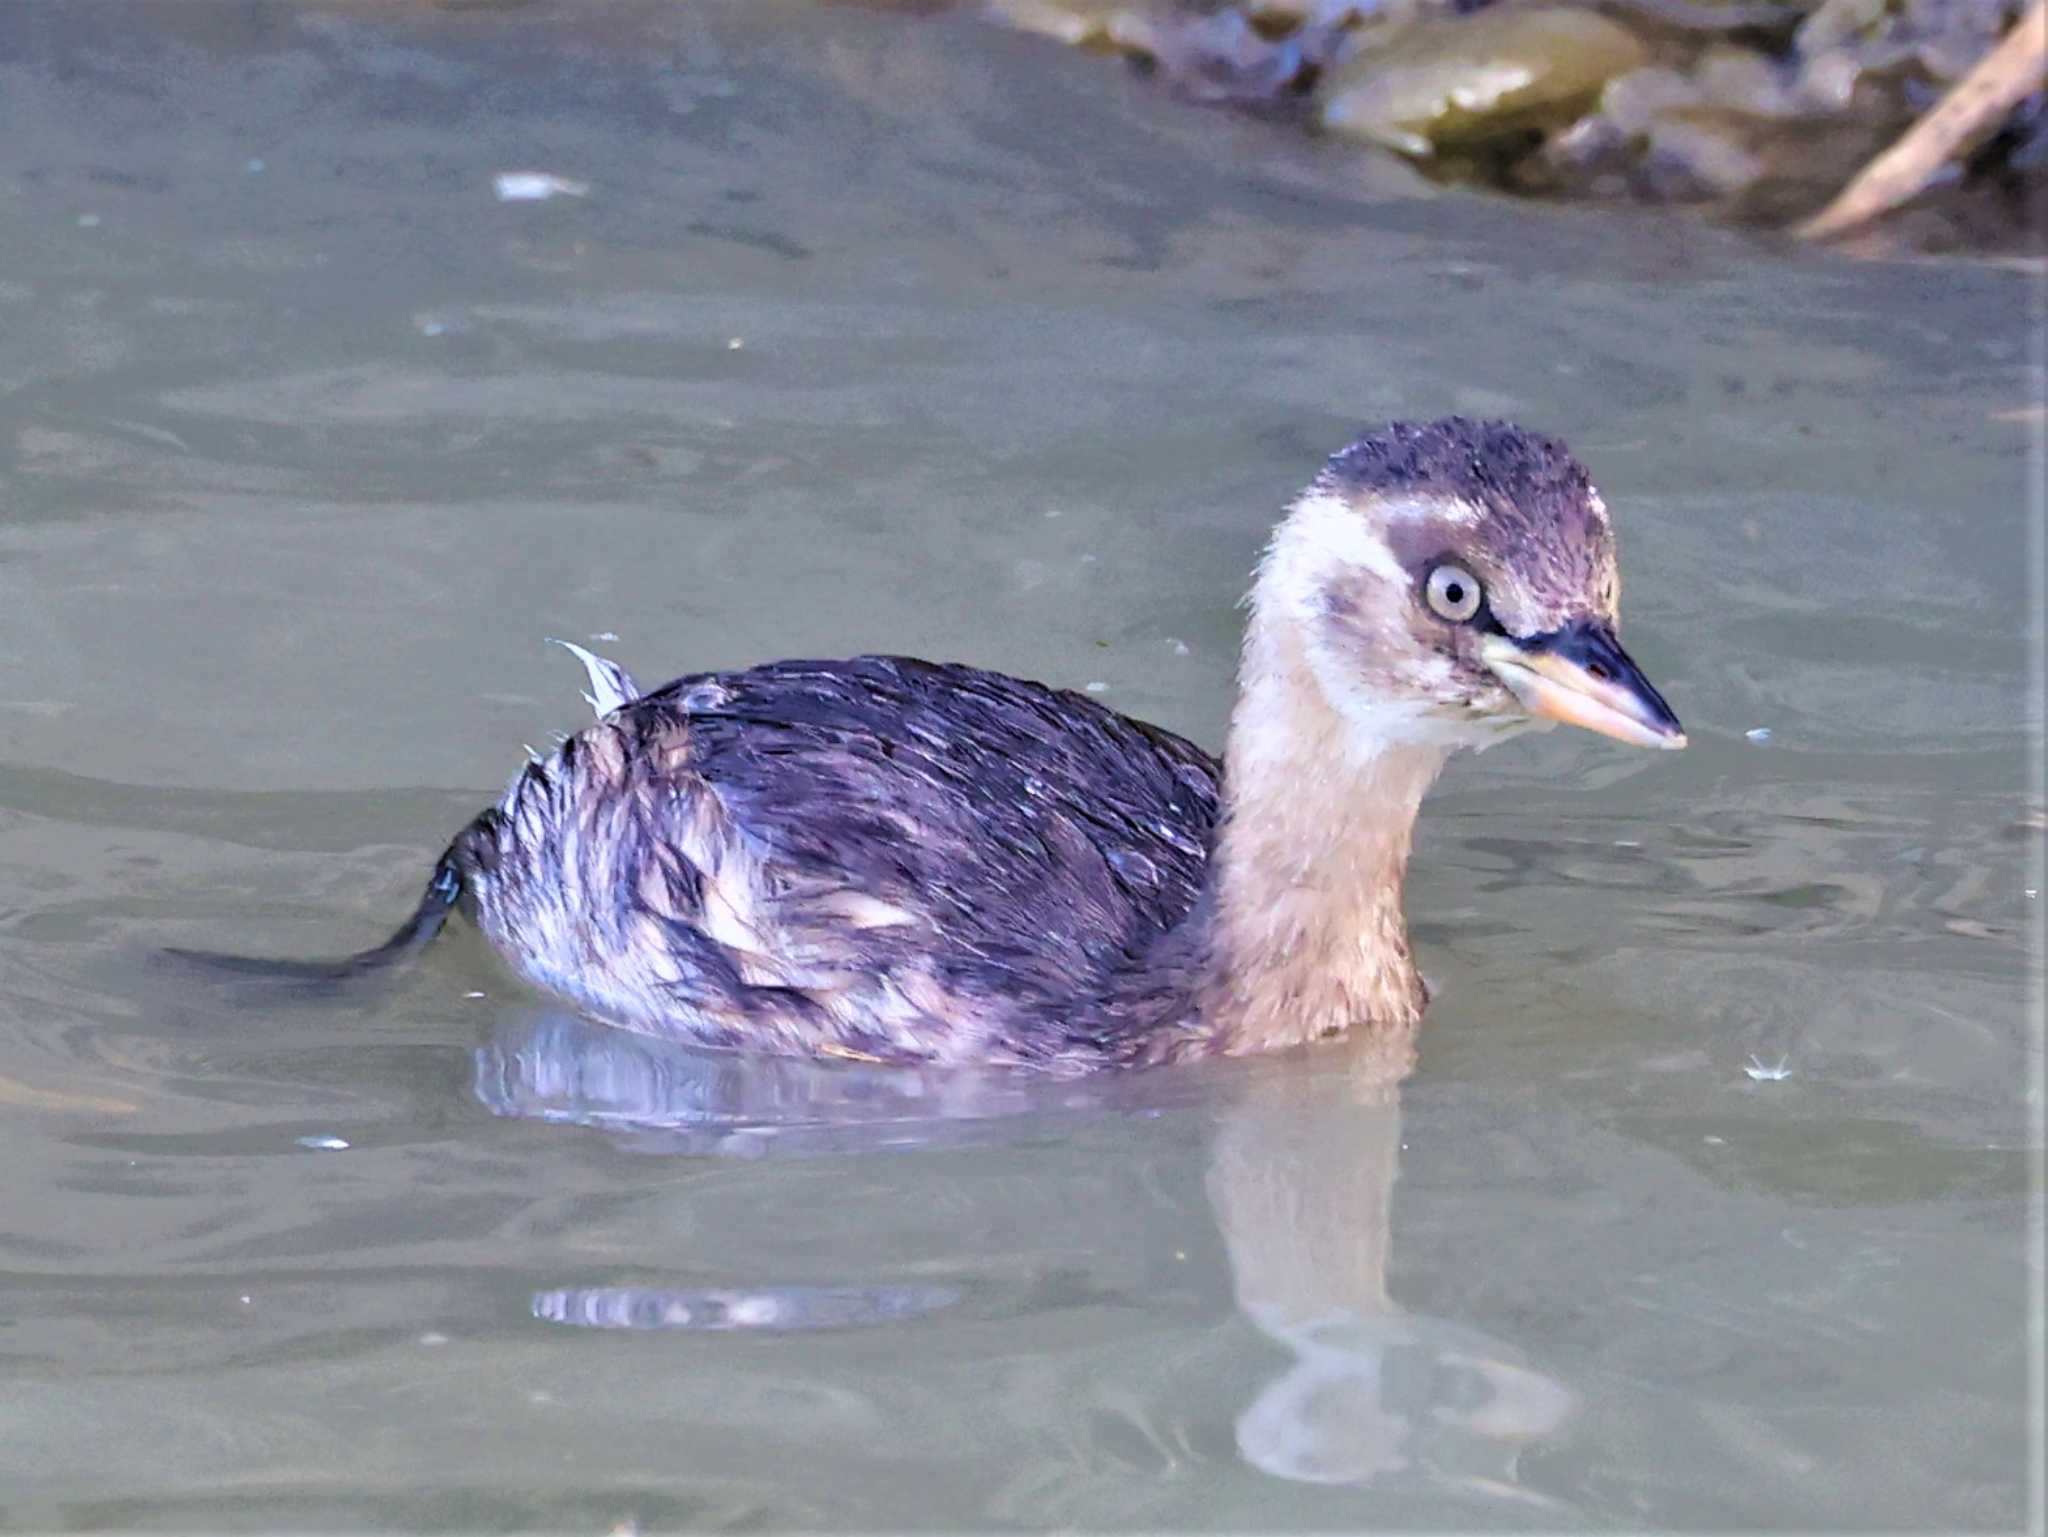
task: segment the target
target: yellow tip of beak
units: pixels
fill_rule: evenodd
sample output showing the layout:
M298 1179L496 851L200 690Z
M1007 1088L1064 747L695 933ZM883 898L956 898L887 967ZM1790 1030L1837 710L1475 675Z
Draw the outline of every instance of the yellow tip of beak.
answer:
M1632 745L1667 750L1684 749L1688 738L1655 691L1617 647L1611 662L1603 662L1604 677L1555 651L1526 648L1503 636L1489 636L1482 647L1482 659L1531 715L1584 728Z

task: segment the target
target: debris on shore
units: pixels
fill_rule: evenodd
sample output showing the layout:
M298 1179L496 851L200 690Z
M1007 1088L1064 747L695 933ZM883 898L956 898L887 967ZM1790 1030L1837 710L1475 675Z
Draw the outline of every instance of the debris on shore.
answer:
M985 0L995 15L1016 26L1127 57L1191 99L1294 115L1308 128L1401 155L1435 177L1539 196L1688 206L1722 220L1829 238L1861 232L1880 249L2033 251L2048 202L2048 114L2042 91L2048 1L1906 0L1235 0Z

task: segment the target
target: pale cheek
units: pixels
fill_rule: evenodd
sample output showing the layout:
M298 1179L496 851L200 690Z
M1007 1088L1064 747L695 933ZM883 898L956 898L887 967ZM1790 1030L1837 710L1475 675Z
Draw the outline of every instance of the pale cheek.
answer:
M1400 689L1415 648L1414 642L1396 621L1368 618L1354 609L1340 609L1325 614L1313 631L1316 651L1332 666L1356 684L1388 690Z
M1460 670L1452 658L1437 653L1416 659L1406 670L1408 685L1413 692L1434 701L1456 698L1466 692L1460 681Z
M1457 639L1434 628L1422 634L1399 619L1369 620L1329 618L1317 629L1314 650L1327 685L1353 700L1369 702L1374 711L1423 709L1466 699L1471 693L1470 661L1456 652Z

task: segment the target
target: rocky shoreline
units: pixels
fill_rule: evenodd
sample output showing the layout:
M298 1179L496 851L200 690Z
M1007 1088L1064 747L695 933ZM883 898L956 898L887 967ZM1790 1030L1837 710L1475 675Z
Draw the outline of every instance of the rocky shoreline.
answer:
M2035 47L2018 33L2019 0L1647 0L1247 0L1224 6L1139 0L989 0L991 11L1009 24L1125 56L1193 100L1297 117L1305 128L1399 155L1432 177L1532 196L1673 205L1725 222L1824 234L1870 252L2037 254L2048 200L2048 122ZM1853 185L1864 170L1908 133L1915 152L1896 157L1887 195ZM1995 99L1982 83L2002 68L1991 56L2010 34ZM1958 100L1975 108L1970 124L1959 125Z

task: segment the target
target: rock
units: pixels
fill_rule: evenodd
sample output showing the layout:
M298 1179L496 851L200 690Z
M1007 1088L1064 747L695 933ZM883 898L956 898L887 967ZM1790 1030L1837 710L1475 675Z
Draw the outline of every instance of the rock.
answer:
M1312 50L1332 48L1335 40L1316 28L1298 27L1269 35L1239 10L1226 10L1209 16L1188 18L1154 28L1140 50L1152 59L1161 76L1185 94L1200 100L1254 104L1278 101L1293 94L1306 73L1318 63Z
M1853 102L1862 71L1853 58L1842 52L1827 52L1799 61L1797 90L1801 100L1820 112L1846 112Z
M1692 77L1707 100L1730 110L1756 117L1789 119L1809 115L1812 106L1802 98L1794 71L1761 53L1719 42L1706 49L1695 64Z
M1126 14L1131 8L1120 0L989 0L992 13L1019 30L1041 34L1073 46L1105 48L1114 46L1112 34L1121 24L1128 25Z
M1619 23L1586 11L1547 8L1486 12L1464 19L1436 16L1415 20L1378 43L1378 32L1362 35L1359 50L1328 73L1318 89L1318 118L1329 132L1379 144L1418 158L1559 128L1579 117L1611 78L1642 66L1648 59L1647 47Z
M1671 111L1700 104L1704 96L1698 85L1672 68L1651 66L1621 74L1608 82L1601 95L1599 116L1610 122L1623 133L1632 136L1645 134L1656 118Z
M1767 173L1766 161L1753 147L1754 135L1740 116L1722 109L1694 108L1662 117L1650 126L1641 171L1644 186L1665 201L1680 202L1725 199L1747 190Z
M1810 215L2001 39L2026 0L1588 0L1596 9L1570 9L1572 0L1197 0L985 0L986 8L1015 25L1144 62L1161 85L1186 96L1296 120L1309 113L1330 133L1382 146L1427 164L1428 173L1542 195L1695 204L1733 223L1780 225ZM2032 246L2030 233L2048 199L2048 93L2036 92L2013 112L2005 127L1912 212L1895 215L1905 245ZM936 0L868 0L921 7Z
M1825 0L1799 28L1795 40L1796 51L1809 57L1846 45L1872 42L1882 38L1890 6L1887 0Z
M1809 61L1832 53L1848 57L1861 72L1889 73L1909 69L1939 83L1959 79L2002 36L2020 8L2017 0L1824 0L1799 27L1793 43L1795 54Z

